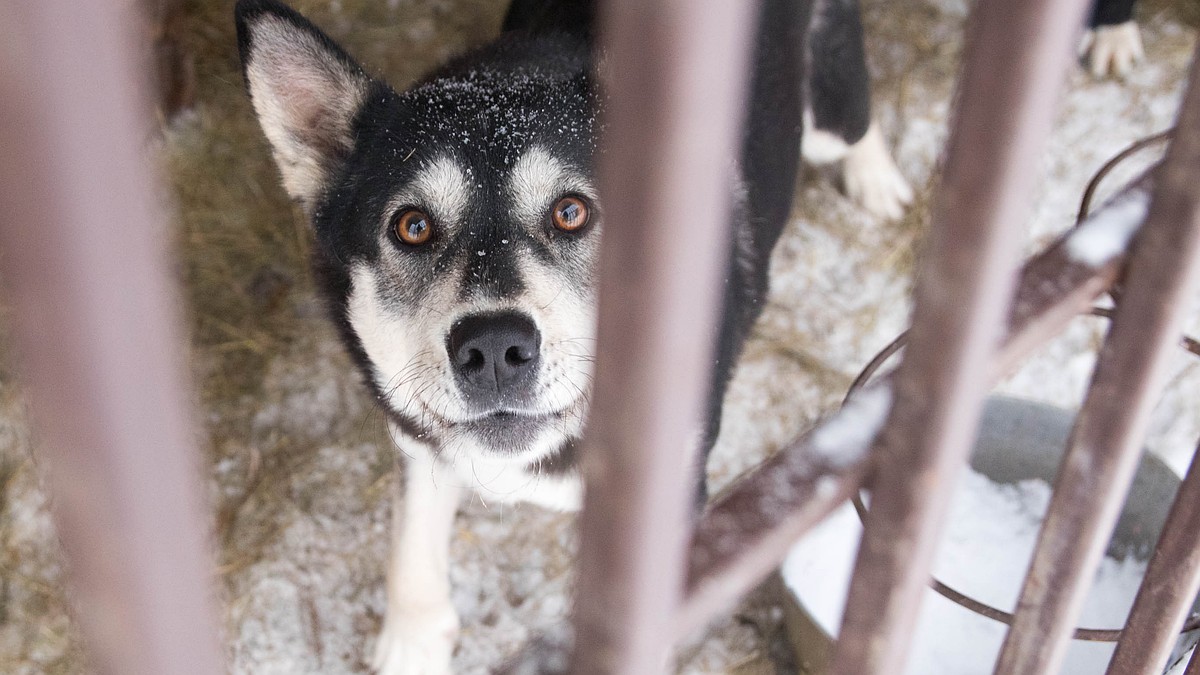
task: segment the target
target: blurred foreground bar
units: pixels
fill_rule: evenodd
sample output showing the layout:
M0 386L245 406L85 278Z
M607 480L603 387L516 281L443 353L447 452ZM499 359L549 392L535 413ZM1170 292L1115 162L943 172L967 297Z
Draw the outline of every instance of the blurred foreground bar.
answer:
M68 558L73 602L93 672L115 675L214 675L224 671L217 637L211 554L185 375L179 304L167 256L170 231L145 147L151 120L143 93L132 4L120 1L42 0L0 4L0 148L0 267L13 309L16 354L33 412L57 529Z
M722 279L727 261L727 230L733 181L731 157L736 157L747 70L758 3L745 0L701 4L679 0L613 0L602 5L608 93L606 145L600 168L606 214L601 253L599 327L595 392L581 461L587 489L581 523L578 590L574 610L576 643L570 671L577 674L652 674L666 668L672 626L682 594L684 557L695 488L696 447L712 361Z

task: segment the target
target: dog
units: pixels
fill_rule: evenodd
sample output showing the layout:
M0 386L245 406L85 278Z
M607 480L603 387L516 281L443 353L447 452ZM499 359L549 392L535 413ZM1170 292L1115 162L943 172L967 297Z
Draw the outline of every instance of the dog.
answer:
M595 351L596 259L605 216L594 168L603 129L598 113L603 104L595 72L592 3L582 0L515 0L497 41L461 56L401 93L366 72L343 49L305 18L276 0L239 0L235 10L239 50L250 99L290 197L302 207L314 230L313 269L341 338L382 409L404 465L394 518L393 550L387 576L388 608L372 663L385 674L448 673L459 621L448 596L448 544L457 505L466 486L497 502L524 501L563 511L579 508L582 487L573 459L586 417ZM805 1L768 0L761 14L743 145L735 182L722 322L715 335L716 353L701 455L706 456L719 433L721 401L734 363L767 294L769 255L788 218L799 164L803 111L803 50L810 9ZM704 501L702 470L696 469L698 502Z

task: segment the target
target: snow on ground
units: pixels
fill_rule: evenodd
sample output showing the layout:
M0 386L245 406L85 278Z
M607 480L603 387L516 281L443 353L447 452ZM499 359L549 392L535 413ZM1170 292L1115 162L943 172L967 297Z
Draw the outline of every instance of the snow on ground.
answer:
M218 522L232 672L261 674L360 673L382 618L391 459L381 421L366 401L328 329L320 327L275 360L262 399L242 401L253 421L228 438L215 439L212 495L223 507ZM899 3L869 0L865 9L878 112L886 136L897 148L897 162L919 193L913 212L900 223L882 223L864 215L835 191L829 170L811 170L799 190L796 213L775 255L771 300L728 395L723 433L709 470L716 491L835 407L859 368L906 325L912 266L927 217L929 192L945 133L966 5L958 0ZM530 507L503 507L474 498L462 510L452 545L454 600L465 626L454 664L460 673L485 673L529 637L560 623L567 612L574 536L571 518ZM1170 125L1195 33L1159 9L1146 9L1143 24L1147 58L1125 82L1097 81L1080 71L1071 74L1069 93L1045 158L1026 236L1030 253L1070 225L1083 184L1103 161L1132 140ZM11 379L0 380L0 467L6 477L0 531L4 612L0 612L0 672L75 672L82 670L64 612L62 574ZM779 611L760 593L681 651L679 672L774 672L768 642L778 634ZM1078 401L1101 331L1098 320L1084 319L1002 387L1062 406ZM1177 382L1154 419L1155 446L1180 470L1200 433L1200 390L1194 369L1181 357Z

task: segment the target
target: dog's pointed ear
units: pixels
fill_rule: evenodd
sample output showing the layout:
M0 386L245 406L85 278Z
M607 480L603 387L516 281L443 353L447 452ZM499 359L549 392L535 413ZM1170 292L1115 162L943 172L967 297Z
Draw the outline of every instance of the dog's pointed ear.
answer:
M287 192L311 213L316 201L326 189L334 173L354 149L353 125L373 82L347 53L300 14L275 0L239 0L235 10L239 50L246 82L257 117L270 144Z

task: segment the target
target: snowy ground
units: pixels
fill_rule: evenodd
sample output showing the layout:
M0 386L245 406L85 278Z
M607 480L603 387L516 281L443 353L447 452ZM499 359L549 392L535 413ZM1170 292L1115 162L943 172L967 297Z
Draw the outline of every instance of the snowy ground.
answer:
M273 358L261 396L233 402L251 413L235 432L213 435L212 497L217 505L232 671L239 674L366 673L364 658L381 621L391 459L382 427L325 325L314 319L309 335ZM901 223L882 223L865 216L838 194L827 170L811 171L801 186L794 218L775 255L772 298L729 394L723 434L709 471L718 490L835 406L861 365L906 325L911 272L927 217L928 196L944 136L967 4L958 0L895 3L867 0L865 11L879 116L904 172L918 189L917 205ZM461 673L484 673L530 636L561 622L567 610L574 536L571 518L530 507L502 507L474 499L464 507L452 545L454 597L465 627L454 664ZM1170 126L1195 33L1160 1L1141 12L1147 58L1126 82L1098 80L1076 71L1045 161L1026 236L1030 253L1070 225L1083 185L1104 160L1131 141ZM83 668L64 610L61 566L31 454L21 403L10 374L0 372L0 672L75 673ZM680 653L681 673L776 672L778 651L768 649L780 622L772 600L760 593ZM1093 320L1084 319L1002 388L1064 406L1078 402L1102 328ZM1200 431L1200 379L1182 358L1180 372L1155 419L1156 447L1181 471ZM313 315L310 299L296 305L297 314ZM398 13L418 2L395 2ZM425 22L413 30L436 31Z

